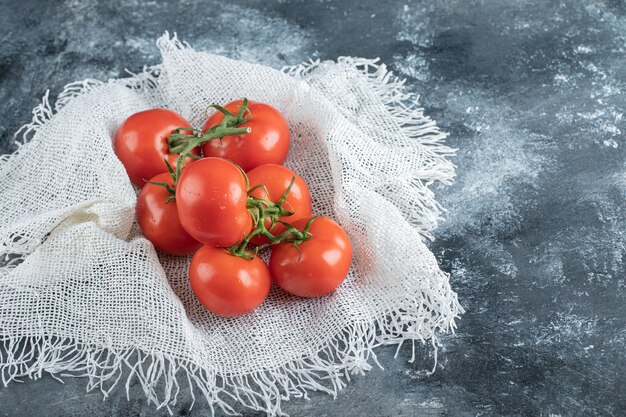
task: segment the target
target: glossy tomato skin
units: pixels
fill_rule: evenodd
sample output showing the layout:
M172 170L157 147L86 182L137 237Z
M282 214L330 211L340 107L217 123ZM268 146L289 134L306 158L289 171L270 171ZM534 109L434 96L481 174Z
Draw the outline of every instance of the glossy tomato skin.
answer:
M167 109L151 109L133 114L122 123L115 134L113 145L116 154L124 166L132 183L139 188L145 186L145 181L159 174L168 171L163 159L168 160L172 167L176 167L177 154L170 153L167 141L168 136L177 128L190 126L189 122L177 113ZM186 166L195 160L187 157L184 162ZM199 155L199 149L194 149L192 153Z
M243 315L257 308L266 298L269 292L271 281L270 275L267 265L258 257L249 260L231 255L226 249L207 246L203 246L193 255L189 270L189 277L192 290L200 302L211 312L222 317L231 317Z
M310 218L312 212L310 192L306 183L299 175L284 166L275 164L265 164L257 167L247 173L251 190L255 185L264 184L267 190L262 188L258 188L251 193L252 196L276 202L280 199L295 176L295 181L285 201L283 207L293 213L291 216L285 216L280 219L291 224L303 218ZM284 226L277 222L270 230L272 234L277 235L286 230ZM252 239L252 243L257 245L269 242L265 237L260 236L256 236ZM267 218L265 224L268 229L271 227L271 220Z
M139 224L145 237L152 242L155 247L165 253L178 256L190 255L202 245L190 236L182 227L179 219L175 200L165 203L170 194L164 187L148 183L142 188L137 201L136 210ZM169 173L162 173L152 178L150 182L163 182L173 186L173 181Z
M269 163L278 164L283 164L287 156L290 142L290 132L287 122L280 112L272 106L263 103L248 101L248 108L252 114L248 121L240 125L240 127L250 127L253 132L241 135L226 136L221 139L208 142L203 145L203 152L205 156L225 158L234 162L243 168L246 172L255 168L260 165ZM225 116L217 110L209 118L204 126L204 131L220 123ZM223 106L232 113L237 114L242 101L238 100Z
M349 238L343 229L336 223L327 217L318 217L312 224L309 230L312 236L309 240L303 242L296 248L293 244L284 242L273 247L269 266L272 277L282 289L292 294L303 297L319 297L332 293L345 279L349 271L352 258L352 245ZM293 224L301 231L309 219L303 219Z
M240 241L251 232L253 224L252 219L247 209L247 189L244 175L237 166L226 160L219 158L205 158L195 162L183 170L176 189L176 198L178 211L182 226L192 237L206 245L213 246L229 247Z

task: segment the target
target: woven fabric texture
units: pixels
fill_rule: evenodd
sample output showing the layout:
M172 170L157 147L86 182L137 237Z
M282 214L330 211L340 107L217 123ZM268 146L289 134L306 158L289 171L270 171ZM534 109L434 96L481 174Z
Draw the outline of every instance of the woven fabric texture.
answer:
M33 121L17 133L18 152L0 158L0 349L0 375L4 384L21 377L37 377L44 373L87 376L89 386L105 393L134 379L139 380L148 399L161 408L172 405L182 384L190 384L197 399L205 398L211 408L232 412L242 405L280 415L282 401L315 389L335 394L350 380L350 375L371 369L377 345L419 341L436 345L437 333L454 330L454 321L462 311L448 279L425 244L442 211L428 186L435 181L449 183L453 177L452 150L443 144L444 136L416 103L416 98L377 61L345 57L335 62L313 62L280 70L199 52L167 33L157 41L164 62L131 77L104 82L88 80L70 84L52 106L47 94L33 113ZM244 317L225 319L210 314L196 301L187 280L188 259L159 254L141 234L135 221L136 192L112 149L112 137L120 123L132 113L158 106L178 111L197 128L202 126L211 103L223 103L243 97L269 103L282 111L291 126L292 143L287 165L308 181L315 213L335 218L349 234L355 248L352 269L344 284L332 295L318 299L296 299L273 287L263 306Z

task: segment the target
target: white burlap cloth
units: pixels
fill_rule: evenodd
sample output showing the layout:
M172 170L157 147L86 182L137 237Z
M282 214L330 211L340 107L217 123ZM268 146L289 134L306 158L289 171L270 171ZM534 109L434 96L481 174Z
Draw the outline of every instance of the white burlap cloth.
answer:
M454 166L447 158L454 152L443 144L444 136L397 79L375 61L341 57L338 62L313 62L281 71L196 51L166 34L157 41L164 62L132 77L104 82L88 80L68 85L52 107L47 96L33 112L33 121L18 132L19 151L0 160L0 372L3 384L24 376L37 378L44 372L85 376L106 395L113 387L139 380L148 399L165 408L174 403L181 384L191 384L210 404L231 413L236 403L272 414L281 414L281 401L313 389L336 394L355 372L370 370L376 346L416 340L436 344L436 334L454 329L454 321L462 311L445 275L422 240L435 226L441 211L428 187L433 181L450 182L454 174ZM112 149L112 136L125 117L145 109L162 106L179 112L196 127L202 127L210 103L223 103L242 97L269 103L282 111L292 129L292 144L287 164L309 183L315 213L331 216L345 228L354 245L353 267L346 281L333 295L319 299L297 299L273 288L267 301L252 314L232 319L219 318L207 312L194 298L187 280L188 259L158 255L134 224L136 194Z

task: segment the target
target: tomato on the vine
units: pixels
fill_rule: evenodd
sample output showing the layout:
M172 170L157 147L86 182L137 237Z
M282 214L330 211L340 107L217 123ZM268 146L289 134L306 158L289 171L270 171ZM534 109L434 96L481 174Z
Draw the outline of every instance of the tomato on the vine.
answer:
M312 210L310 193L307 184L299 175L287 168L281 165L271 164L265 164L257 167L247 173L249 181L250 190L258 186L249 195L261 199L269 200L273 202L279 201L288 188L292 180L295 179L293 184L284 202L283 207L294 214L278 218L291 224L303 218L310 218ZM276 223L272 226L270 217L265 220L265 227L275 236L287 230L282 224ZM265 237L257 236L250 241L257 245L269 242ZM262 184L265 188L259 186Z
M239 167L224 159L218 158L205 158L195 162L183 170L176 188L176 201L181 224L188 233L197 240L209 246L229 247L240 241L250 233L253 225L252 217L247 209L247 186L245 176Z
M278 110L267 104L248 101L248 111L244 113L244 117L250 116L248 120L238 126L242 128L249 127L253 130L249 134L225 136L220 140L213 140L202 145L204 156L219 157L231 160L241 166L246 172L260 165L269 163L278 164L284 163L289 149L290 139L290 131L286 120ZM212 127L221 123L224 117L223 113L216 111L209 118L203 127L205 132ZM243 100L236 100L223 107L233 114L239 113L239 106L243 105Z
M163 159L167 159L171 166L176 166L178 154L170 152L167 139L177 128L190 127L190 123L177 113L171 110L157 108L136 113L127 118L120 126L115 134L113 146L116 154L124 166L132 183L139 188L143 187L146 181L158 174L168 171ZM183 163L187 165L195 160L188 156ZM199 149L194 149L191 153L199 156Z
M296 246L292 243L283 242L273 247L269 266L272 277L282 289L292 294L303 297L319 297L333 292L344 280L349 272L352 256L352 245L346 233L337 223L326 217L318 217L311 223L309 231L311 237ZM301 219L292 225L297 229L302 230L307 223L308 219Z
M269 292L271 280L267 265L259 257L254 257L250 260L234 256L226 249L207 246L203 246L196 252L192 258L189 270L189 275L191 287L197 298L208 310L217 315L225 317L239 316L252 311L264 301Z
M148 182L142 189L138 197L136 209L139 224L146 238L151 241L156 248L166 253L179 256L191 254L202 245L187 233L183 228L179 219L176 202L175 200L165 203L170 195L165 187ZM169 173L162 173L152 178L151 182L165 183L173 188L173 179Z

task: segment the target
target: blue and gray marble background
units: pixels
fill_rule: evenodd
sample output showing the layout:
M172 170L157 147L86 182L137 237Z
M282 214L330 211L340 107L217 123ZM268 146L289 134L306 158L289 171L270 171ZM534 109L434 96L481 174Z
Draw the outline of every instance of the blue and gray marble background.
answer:
M626 139L626 4L614 0L548 1L447 0L425 1L171 1L0 1L0 153L12 152L13 132L30 120L30 112L48 87L56 95L66 83L86 78L106 80L160 61L154 40L168 29L199 49L278 67L317 57L330 60L342 55L380 57L419 94L427 113L451 134L447 143L457 148L458 179L453 186L436 188L440 202L449 210L431 246L467 311L459 323L458 334L444 337L437 372L428 378L423 371L433 363L427 348L419 352L418 361L409 364L410 350L404 348L393 361L394 348L380 349L379 357L386 370L376 369L352 382L336 400L321 393L287 403L283 410L295 416L466 416L489 415L580 416L626 414ZM49 377L0 389L0 416L120 415L131 416L155 415L154 407L147 404L139 386L131 387L130 402L120 388L104 403L100 392L85 393L85 380L65 378L65 386ZM211 413L198 402L190 412L190 393L183 390L174 415L206 416Z

